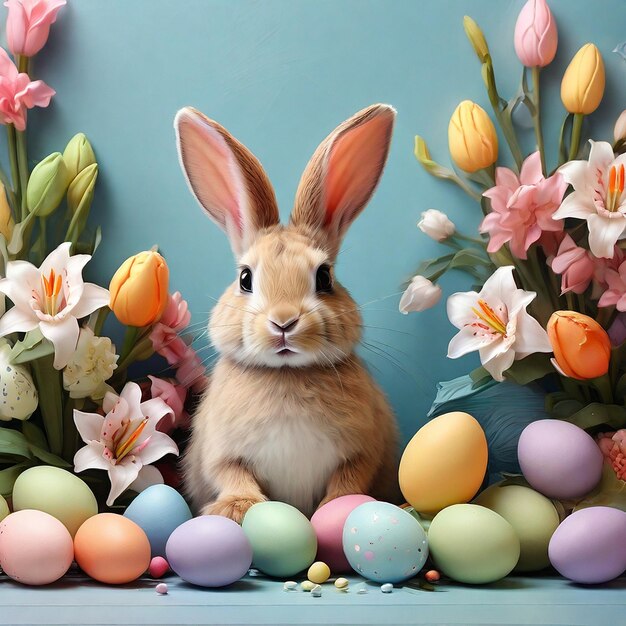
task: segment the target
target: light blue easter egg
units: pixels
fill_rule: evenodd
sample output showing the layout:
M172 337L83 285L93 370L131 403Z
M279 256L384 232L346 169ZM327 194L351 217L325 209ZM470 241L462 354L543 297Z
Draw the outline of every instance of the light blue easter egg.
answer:
M428 556L428 544L426 534L416 519L401 508L388 503L375 501L363 504L354 509L347 518L343 532L343 546L346 557L354 570L366 578L379 583L397 583L416 576L423 566Z
M182 496L172 487L162 484L158 484L149 487L140 493L132 502L125 511L124 516L130 519L142 528L148 537L151 547L151 556L166 556L165 548L167 541L174 530L184 523L192 518L191 511Z

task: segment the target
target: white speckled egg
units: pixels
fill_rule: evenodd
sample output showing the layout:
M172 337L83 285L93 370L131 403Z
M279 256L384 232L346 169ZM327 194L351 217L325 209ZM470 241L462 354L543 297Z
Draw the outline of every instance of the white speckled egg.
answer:
M25 420L34 412L38 405L38 397L36 388L28 370L24 366L11 364L9 360L11 348L6 340L0 340L0 420L7 421L12 419Z

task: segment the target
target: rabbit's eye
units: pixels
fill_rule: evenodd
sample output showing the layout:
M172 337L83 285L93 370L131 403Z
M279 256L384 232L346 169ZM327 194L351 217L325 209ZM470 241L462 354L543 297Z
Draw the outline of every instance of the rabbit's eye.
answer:
M240 289L245 292L252 293L252 271L247 267L242 269L240 274L239 281Z
M328 265L323 265L318 268L316 276L316 291L319 293L327 293L332 291L333 283L332 279L331 270Z

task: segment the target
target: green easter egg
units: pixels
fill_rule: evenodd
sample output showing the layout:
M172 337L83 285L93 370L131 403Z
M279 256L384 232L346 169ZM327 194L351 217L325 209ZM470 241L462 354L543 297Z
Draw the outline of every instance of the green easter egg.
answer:
M13 507L15 511L30 509L44 511L62 522L73 537L84 521L98 513L98 508L96 498L86 483L72 473L56 467L48 466L37 466L22 472L15 482L13 493Z
M520 558L514 570L520 572L539 571L549 566L548 547L551 538L560 522L559 516L555 507L548 498L530 488L519 485L503 485L499 483L489 487L475 499L473 503L492 510L500 515L512 525L520 541Z
M429 549L438 569L456 581L473 584L483 584L493 582L505 577L516 566L520 553L520 542L512 525L501 516L487 508L472 504L457 504L444 509L435 516L431 523L428 535Z
M10 511L7 503L4 497L0 495L0 521L1 521L10 514Z
M242 527L252 546L253 552L252 566L268 575L281 578L292 576L308 568L315 559L317 548L316 534L311 523L299 510L285 503L269 501L256 504L249 509L244 518Z

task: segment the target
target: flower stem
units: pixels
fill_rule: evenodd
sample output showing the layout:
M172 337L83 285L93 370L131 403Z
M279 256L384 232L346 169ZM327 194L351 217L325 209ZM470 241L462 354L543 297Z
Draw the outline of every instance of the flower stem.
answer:
M120 352L120 363L124 361L128 356L132 350L137 340L138 336L140 332L140 328L132 326L127 326L123 341L122 348Z
M16 200L20 201L20 192L21 188L19 176L19 171L17 158L16 135L14 124L6 124L9 157L11 173L13 184L13 189L16 196Z
M479 203L481 199L481 195L469 186L459 175L454 175L449 178L475 200Z
M573 119L573 123L571 136L571 140L568 158L569 161L574 160L576 157L579 149L581 136L582 125L584 117L584 114L580 113L575 113Z
M483 239L474 238L463 234L456 230L455 233L451 237L464 241L474 243L479 245L483 248L486 248L487 241Z
M533 67L531 71L532 75L533 92L535 109L533 117L534 128L538 150L539 150L541 161L542 171L545 175L547 174L546 165L544 144L541 121L540 106L540 67Z
M28 211L26 201L26 193L29 176L27 156L26 131L16 131L17 159L18 163L21 194L21 219L23 220L26 216Z
M93 330L95 336L100 336L105 322L111 310L108 306L103 306L99 311L94 325Z
M63 415L62 388L61 372L53 368L53 355L32 360L31 365L39 395L39 408L47 437L50 450L53 454L60 456L63 451Z

